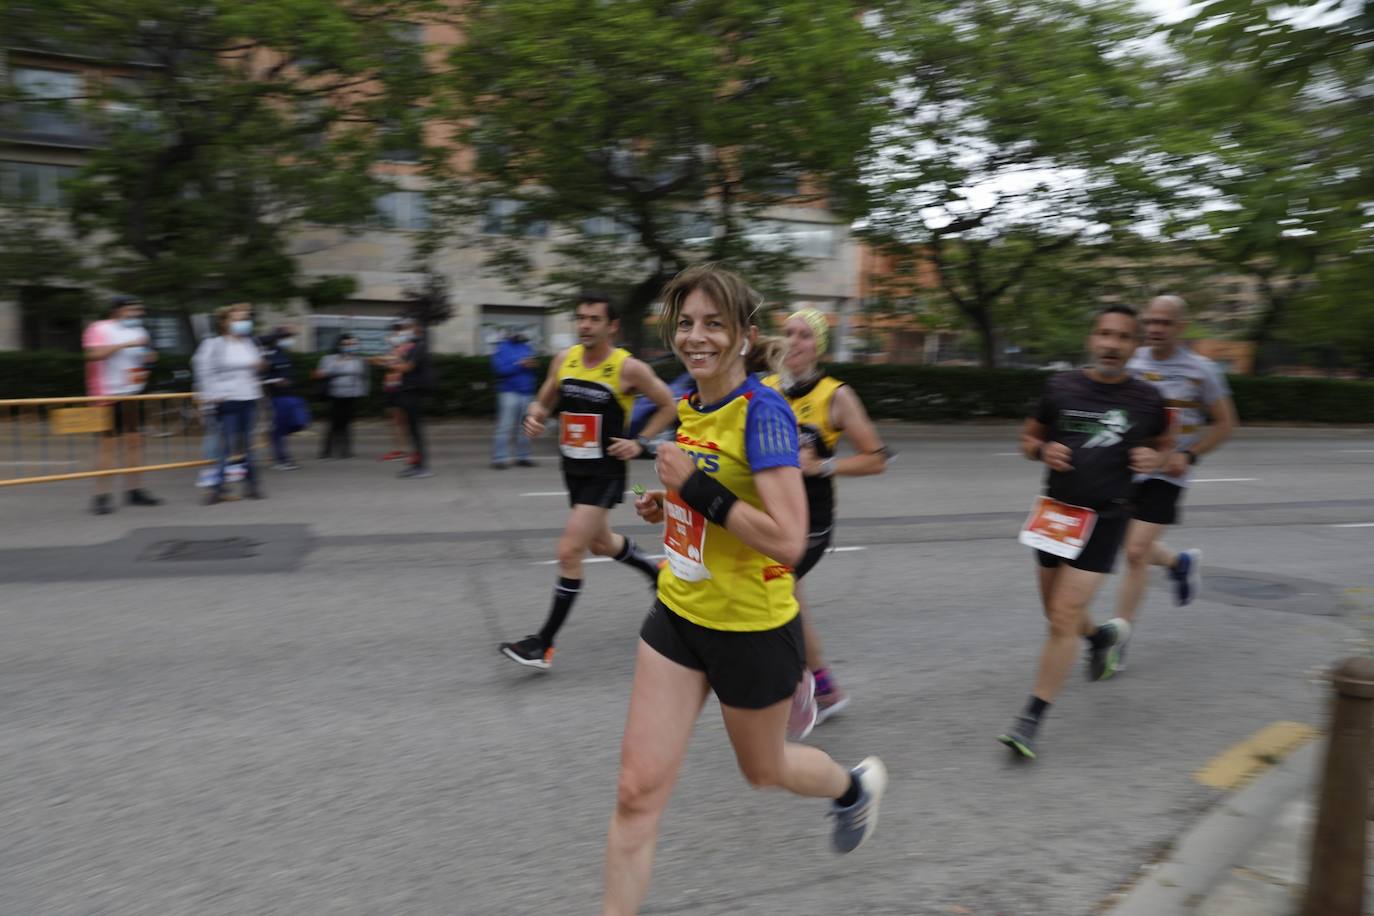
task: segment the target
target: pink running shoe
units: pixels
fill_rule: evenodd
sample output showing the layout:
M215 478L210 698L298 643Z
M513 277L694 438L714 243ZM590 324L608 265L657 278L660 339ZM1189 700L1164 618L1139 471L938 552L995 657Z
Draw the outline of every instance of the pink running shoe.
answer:
M818 711L815 692L815 680L810 670L803 670L803 676L796 689L792 698L787 727L787 738L791 741L800 741L805 739L818 722Z

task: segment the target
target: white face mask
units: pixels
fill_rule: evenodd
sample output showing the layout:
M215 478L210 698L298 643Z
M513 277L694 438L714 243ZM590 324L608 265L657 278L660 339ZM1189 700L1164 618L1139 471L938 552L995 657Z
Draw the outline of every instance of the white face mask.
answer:
M290 337L284 338L278 341L278 346L283 349L292 349L295 345L295 339Z
M237 336L247 336L251 333L253 325L251 320L245 319L239 319L230 323L230 329L231 333Z
M143 327L143 319L136 317L128 317L121 319L122 324L127 328L135 329Z

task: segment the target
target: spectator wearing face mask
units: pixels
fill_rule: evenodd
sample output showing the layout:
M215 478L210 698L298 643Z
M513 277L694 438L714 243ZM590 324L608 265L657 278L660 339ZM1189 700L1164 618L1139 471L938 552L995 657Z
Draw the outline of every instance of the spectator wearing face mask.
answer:
M308 408L304 400L295 393L293 378L294 368L289 354L297 344L294 329L287 325L278 328L264 341L267 366L264 371L263 385L271 400L273 411L271 438L275 461L274 470L286 471L299 469L299 465L292 459L288 449L287 437L309 425Z
M206 497L206 505L213 505L225 501L226 471L232 459L239 458L244 469L245 495L256 500L264 497L252 456L252 435L257 405L262 396L261 374L266 364L252 335L253 323L246 303L222 307L216 314L217 335L201 342L193 358L197 389L204 403L214 410L219 436L217 449L218 467L212 490Z
M328 429L319 454L320 458L352 458L353 454L351 425L358 401L367 395L369 390L369 371L367 362L359 356L360 346L358 339L347 333L337 339L334 349L322 359L313 374L314 379L324 381L330 405L330 417Z

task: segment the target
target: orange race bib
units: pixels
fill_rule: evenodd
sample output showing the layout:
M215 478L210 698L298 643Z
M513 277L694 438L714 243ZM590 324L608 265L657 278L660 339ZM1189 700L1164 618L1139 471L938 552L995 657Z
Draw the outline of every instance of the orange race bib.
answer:
M705 518L682 502L674 492L669 491L664 499L665 519L664 547L670 569L677 578L689 582L701 581L712 577L703 561L707 522Z
M566 457L576 459L596 459L604 457L601 442L601 415L563 412L560 416L560 451Z
M1056 556L1071 560L1079 556L1090 538L1098 516L1094 510L1068 504L1039 495L1018 537L1020 543Z

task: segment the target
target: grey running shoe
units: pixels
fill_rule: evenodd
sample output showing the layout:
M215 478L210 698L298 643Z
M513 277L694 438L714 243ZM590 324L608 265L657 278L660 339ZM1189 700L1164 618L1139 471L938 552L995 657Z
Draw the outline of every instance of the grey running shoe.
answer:
M1120 618L1114 618L1099 627L1096 634L1110 637L1110 641L1104 644L1090 643L1088 674L1089 681L1103 681L1111 678L1119 668L1121 647L1130 637L1130 624Z
M876 828L878 820L878 809L888 781L886 768L878 756L867 757L851 771L860 784L860 798L847 808L832 803L831 815L836 819L832 839L834 850L841 854L852 852L864 843Z
M1027 759L1036 759L1036 753L1035 748L1039 721L1033 717L1024 715L1015 717L1012 727L1007 733L999 736L998 740L1020 756Z

